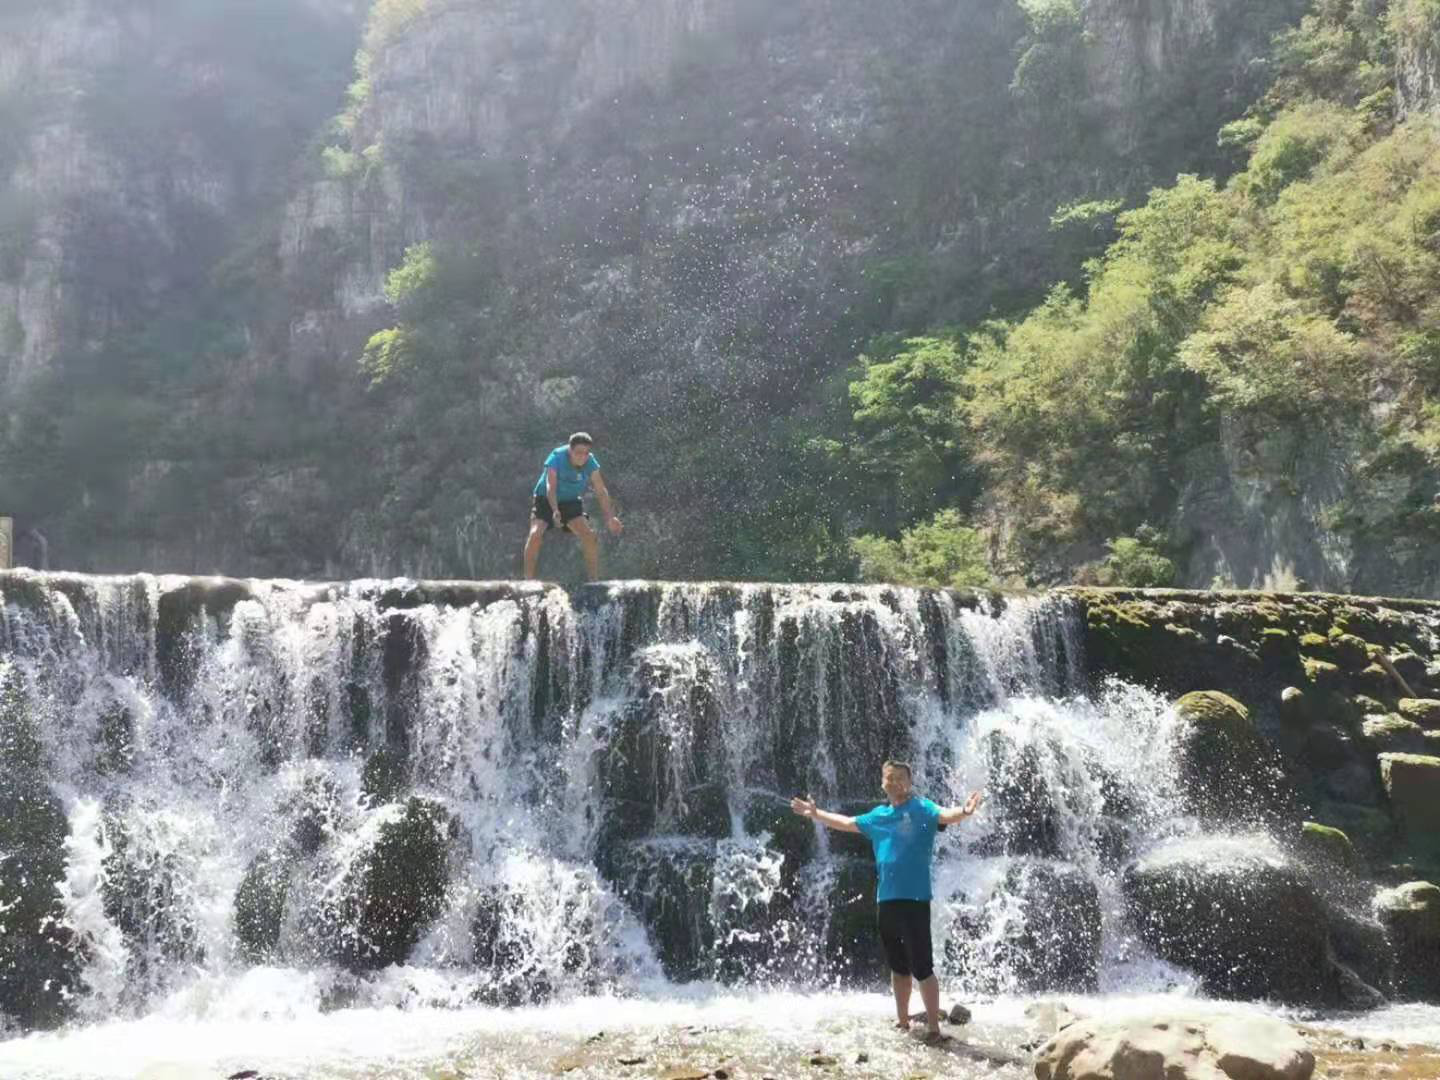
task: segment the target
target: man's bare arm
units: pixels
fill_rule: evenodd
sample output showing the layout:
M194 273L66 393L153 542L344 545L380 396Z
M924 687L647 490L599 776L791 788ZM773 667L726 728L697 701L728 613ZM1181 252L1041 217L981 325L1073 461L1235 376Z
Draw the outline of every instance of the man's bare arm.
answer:
M558 470L553 467L547 469L546 497L552 512L554 522L558 526L561 522L558 504Z
M608 527L614 532L619 533L623 527L614 512L610 494L600 471L596 470L591 476L591 482L595 489L602 513Z
M982 792L976 791L971 794L963 806L947 808L942 808L939 817L939 823L946 826L957 823L973 815L978 808L983 798Z
M861 832L854 818L821 810L816 805L814 801L796 797L791 800L792 811L798 815L811 818L834 830L855 833Z

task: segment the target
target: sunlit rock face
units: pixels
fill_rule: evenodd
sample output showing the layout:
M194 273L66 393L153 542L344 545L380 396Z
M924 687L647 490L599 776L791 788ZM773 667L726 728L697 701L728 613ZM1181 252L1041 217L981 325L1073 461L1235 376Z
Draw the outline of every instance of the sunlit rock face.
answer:
M1269 765L1250 778L1238 742L1204 763L1192 706L1102 675L1118 665L1085 615L1090 596L1010 597L877 587L627 583L574 589L500 583L381 581L340 583L0 574L0 797L6 808L0 876L0 1011L20 1029L148 1012L179 994L225 992L261 968L289 973L318 1008L385 1002L510 1005L710 979L736 986L870 985L884 974L876 946L873 855L860 836L823 832L788 809L796 792L849 815L873 808L885 759L911 760L920 793L950 806L983 787L986 810L940 835L934 870L934 932L942 979L961 996L1206 988L1216 993L1320 1004L1367 1003L1426 984L1401 980L1389 951L1404 935L1372 914L1368 869L1387 856L1373 837L1359 841L1340 872L1301 843L1296 809L1216 820L1193 788L1222 768L1235 802L1271 799Z

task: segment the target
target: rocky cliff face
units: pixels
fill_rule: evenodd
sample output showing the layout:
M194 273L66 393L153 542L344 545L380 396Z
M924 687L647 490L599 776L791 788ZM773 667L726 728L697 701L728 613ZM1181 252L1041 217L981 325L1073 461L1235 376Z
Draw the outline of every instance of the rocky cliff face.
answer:
M1213 168L1213 130L1241 110L1258 86L1250 61L1297 5L1254 11L1239 2L948 5L930 0L883 12L856 0L805 0L778 10L751 0L497 4L451 0L377 6L349 108L338 91L355 35L350 4L268 0L269 15L310 28L279 49L243 4L96 6L80 1L13 14L0 65L11 86L62 89L53 112L29 112L11 160L9 258L0 262L0 345L13 382L78 351L91 366L123 372L137 435L92 449L106 475L34 484L36 506L19 514L49 532L56 562L104 570L144 565L239 572L510 575L525 479L556 432L586 425L621 445L609 460L632 494L629 537L613 571L684 576L742 569L743 551L714 549L707 519L739 513L764 520L805 492L775 466L790 421L877 331L975 320L1074 271L1081 255L1058 250L1047 222L1060 202L1139 191L1186 168ZM375 331L429 331L424 384L368 394L355 364ZM445 271L444 318L392 304L383 286L410 248L429 243ZM298 144L343 109L326 154ZM929 282L922 301L897 306L898 280ZM717 415L729 420L702 450L685 450ZM173 389L173 406L152 417L155 384ZM55 423L61 431L110 424L83 415ZM666 463L690 453L683 479Z

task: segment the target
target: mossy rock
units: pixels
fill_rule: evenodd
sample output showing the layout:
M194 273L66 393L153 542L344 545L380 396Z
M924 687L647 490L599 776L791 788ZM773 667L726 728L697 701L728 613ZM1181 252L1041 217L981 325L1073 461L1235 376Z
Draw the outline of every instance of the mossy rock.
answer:
M1383 865L1393 856L1396 838L1396 826L1390 815L1378 807L1356 803L1329 801L1316 806L1315 816L1320 824L1329 825L1343 832L1350 839L1357 854L1366 864L1373 867Z
M1329 656L1329 639L1324 635L1313 632L1308 632L1301 635L1298 642L1299 649L1308 654L1320 656Z
M1412 840L1428 843L1440 836L1440 757L1401 753L1381 753L1379 758L1382 783L1389 798L1396 817Z
M1338 868L1348 872L1359 872L1361 863L1357 853L1349 837L1341 829L1306 820L1302 825L1298 843L1300 853L1307 862L1316 866Z
M1381 665L1372 663L1350 674L1350 685L1357 693L1383 700L1392 696L1399 689L1390 673Z
M1368 665L1371 659L1369 648L1365 640L1353 634L1343 632L1337 628L1333 628L1328 636L1329 652L1328 658L1348 671L1357 671Z
M1440 730L1440 699L1403 698L1398 702L1397 710L1401 716L1412 721L1425 730Z
M1440 997L1440 887L1428 881L1414 881L1378 894L1375 901L1376 912L1390 937L1396 957L1398 989L1402 997L1433 1001Z
M1304 655L1301 660L1307 681L1316 687L1322 689L1337 690L1342 688L1345 681L1343 672L1339 666L1331 662Z
M1273 748L1257 731L1247 709L1232 697L1215 691L1195 691L1184 696L1176 703L1178 754L1182 778L1182 794L1191 811L1211 823L1278 823L1293 813L1294 797Z
M1269 667L1276 668L1286 666L1296 662L1298 658L1298 643L1294 635L1287 630L1274 627L1266 627L1261 630L1256 642L1256 649L1262 661Z
M1376 752L1390 752L1423 753L1425 746L1423 731L1419 725L1397 714L1365 716L1362 725L1364 736Z

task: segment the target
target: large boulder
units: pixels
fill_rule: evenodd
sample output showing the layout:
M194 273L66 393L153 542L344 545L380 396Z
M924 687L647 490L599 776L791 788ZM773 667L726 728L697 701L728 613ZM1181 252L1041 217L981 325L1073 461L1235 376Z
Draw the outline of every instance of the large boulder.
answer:
M1412 839L1422 840L1440 837L1440 757L1400 753L1381 753L1379 757L1382 782L1396 817Z
M988 767L987 793L991 804L988 826L974 846L977 853L1057 857L1061 852L1061 815L1057 794L1048 785L1044 757L1049 749L1032 742L1018 743L1004 733L996 731L985 736L984 746Z
M1377 894L1375 901L1375 911L1390 938L1396 961L1396 989L1403 996L1434 1000L1440 997L1440 886L1427 882L1412 882Z
M1224 1016L1202 1017L1168 1016L1145 1019L1083 1019L1068 1025L1039 1049L1035 1063L1036 1080L1291 1080L1306 1080L1313 1075L1315 1060L1297 1031L1283 1022L1263 1016Z
M1273 747L1259 734L1245 707L1229 696L1215 691L1198 691L1187 694L1175 704L1177 753L1185 802L1193 813L1210 823L1230 825L1239 823L1276 824L1294 815L1294 796Z
M1151 854L1127 870L1122 883L1128 914L1146 944L1165 960L1196 972L1209 994L1246 999L1269 998L1296 1003L1340 1003L1346 1000L1329 946L1325 907L1304 873L1277 854L1268 853L1261 841L1236 838L1220 841L1181 841Z

